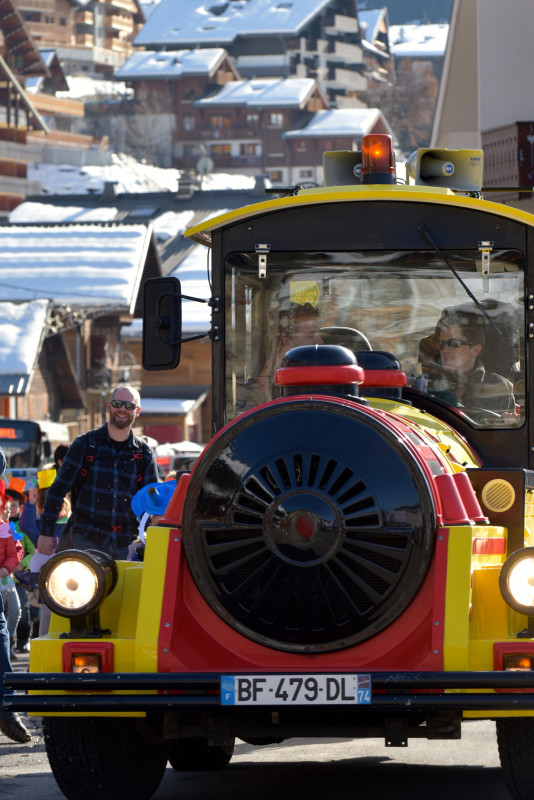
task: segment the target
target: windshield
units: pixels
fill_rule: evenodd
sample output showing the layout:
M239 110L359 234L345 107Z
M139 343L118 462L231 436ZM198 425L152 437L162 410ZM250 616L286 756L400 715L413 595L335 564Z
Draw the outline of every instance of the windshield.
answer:
M36 424L29 421L22 421L7 419L0 419L0 447L5 454L8 468L18 468L35 467L38 462L38 452L39 430Z
M355 352L371 349L393 353L407 374L409 388L461 412L476 427L518 427L524 422L524 258L518 250L492 250L488 267L478 250L417 251L269 253L266 278L259 278L257 255L234 253L226 261L226 417L228 421L243 411L280 395L273 378L285 351L300 344L341 344Z

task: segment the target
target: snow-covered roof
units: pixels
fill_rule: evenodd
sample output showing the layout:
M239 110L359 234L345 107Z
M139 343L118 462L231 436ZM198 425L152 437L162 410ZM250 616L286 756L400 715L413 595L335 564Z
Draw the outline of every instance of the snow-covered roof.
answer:
M87 208L80 206L59 206L27 201L16 207L9 215L9 220L11 224L36 222L43 223L74 222L110 222L114 220L117 214L117 209L113 207L103 206L96 208Z
M386 120L379 109L373 108L344 108L340 109L321 110L316 113L305 128L286 132L282 136L289 138L299 138L333 136L361 136L369 132L379 119L385 124L390 134L392 133Z
M226 55L226 51L221 48L205 48L207 49L179 50L169 52L151 51L141 51L133 53L115 74L119 80L127 80L158 77L173 78L180 78L190 75L209 75L215 70Z
M154 0L151 3L150 0L146 0L145 2L140 2L140 5L147 20L148 18L157 6L160 0Z
M256 107L283 107L292 106L301 107L316 87L316 82L312 79L287 78L287 79L268 78L227 82L216 95L210 97L197 100L194 105L203 106L215 106L226 105Z
M40 54L46 66L50 67L57 52L53 49L43 49L39 48Z
M2 389L2 394L24 394L39 353L44 329L51 301L40 299L22 303L0 302L0 385Z
M31 94L35 94L41 91L41 89L46 78L46 76L32 76L25 79L25 89L26 93Z
M358 10L358 18L360 25L360 30L363 38L369 42L373 43L378 34L380 25L387 11L387 8L380 8L382 9L364 10Z
M53 299L57 304L66 303L72 306L125 308L133 314L152 230L144 225L71 225L42 227L24 226L0 227L0 301L27 300L41 298Z
M213 0L205 2L201 0L161 0L133 42L137 46L187 45L198 44L202 46L212 43L221 45L230 44L240 35L295 35L319 13L332 0Z
M116 192L134 193L154 191L177 191L181 171L171 168L163 168L141 163L124 154L111 154L111 165L101 166L85 166L81 167L68 164L52 164L42 163L28 164L28 180L41 182L45 194L80 194L101 193L106 182L114 183Z
M69 88L68 91L59 91L56 93L57 97L81 100L98 100L124 98L133 96L133 90L125 85L124 81L114 80L95 79L89 76L69 76L65 77Z
M440 57L444 56L449 29L449 24L413 24L393 25L389 27L389 39L391 52L397 58L407 58Z

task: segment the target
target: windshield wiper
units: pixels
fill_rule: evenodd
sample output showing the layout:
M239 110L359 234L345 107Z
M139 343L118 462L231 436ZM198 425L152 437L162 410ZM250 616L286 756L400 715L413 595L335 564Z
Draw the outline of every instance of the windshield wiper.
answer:
M473 301L477 307L483 314L496 332L497 334L502 335L502 333L490 317L486 310L480 302L465 283L431 236L428 230L424 224L418 225L418 230L434 250L438 257L442 259L446 265L463 288L466 293Z

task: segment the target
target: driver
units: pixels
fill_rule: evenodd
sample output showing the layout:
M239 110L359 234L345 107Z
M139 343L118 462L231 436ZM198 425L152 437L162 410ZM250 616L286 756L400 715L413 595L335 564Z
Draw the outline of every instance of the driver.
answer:
M504 377L487 369L482 361L483 354L489 358L489 354L484 353L485 341L483 323L471 314L469 319L463 314L457 314L450 310L446 310L437 325L435 339L437 346L438 356L427 375L428 384L427 393L440 396L445 400L450 399L454 405L459 405L469 408L479 408L499 413L515 413L515 402L512 383Z
M265 363L258 375L247 384L247 407L273 399L276 392L274 385L274 373L280 366L283 357L287 351L294 347L305 345L316 345L323 344L323 340L320 330L320 310L309 303L301 305L293 305L286 311L281 312L279 330L278 342L273 354Z

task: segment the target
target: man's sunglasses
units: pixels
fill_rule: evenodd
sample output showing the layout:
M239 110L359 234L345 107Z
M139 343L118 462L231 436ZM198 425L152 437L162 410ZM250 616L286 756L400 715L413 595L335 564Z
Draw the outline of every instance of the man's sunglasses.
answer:
M110 400L110 404L113 408L118 409L122 408L123 405L127 411L133 411L138 407L136 403L130 401Z
M441 351L444 347L448 347L453 349L457 349L463 346L474 346L471 342L464 340L456 338L452 338L447 340L438 340L438 347Z

